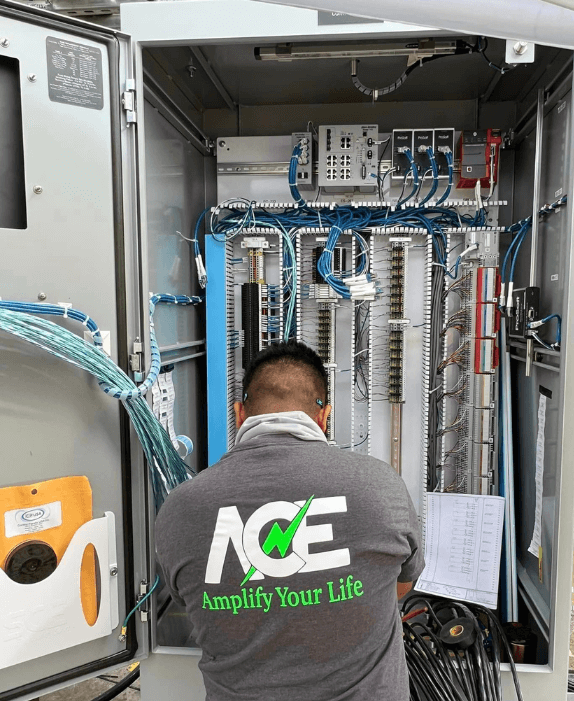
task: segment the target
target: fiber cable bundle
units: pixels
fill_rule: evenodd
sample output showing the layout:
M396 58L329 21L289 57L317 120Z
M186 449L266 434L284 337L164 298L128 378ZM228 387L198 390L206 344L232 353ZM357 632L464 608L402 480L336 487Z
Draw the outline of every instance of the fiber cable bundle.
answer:
M160 367L159 354L152 325L152 367L144 383L138 387L101 349L100 345L93 346L75 334L54 323L33 314L40 313L51 313L38 309L44 305L30 304L28 311L12 311L8 305L18 306L23 303L9 302L0 302L0 329L47 351L51 354L94 375L102 388L107 394L121 400L130 417L141 444L150 469L150 475L158 509L171 489L190 477L187 466L174 448L168 434L157 420L143 395L154 382ZM150 300L150 313L158 302L176 299L169 295L157 295ZM56 307L63 316L73 317L68 308L67 313L62 308ZM99 332L96 325L92 333L95 342ZM195 302L200 298L181 298Z

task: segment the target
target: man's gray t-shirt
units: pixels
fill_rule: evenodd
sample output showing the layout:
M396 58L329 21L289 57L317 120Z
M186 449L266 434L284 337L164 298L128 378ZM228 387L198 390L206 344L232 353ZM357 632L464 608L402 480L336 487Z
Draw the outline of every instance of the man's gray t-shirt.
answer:
M265 436L239 444L213 466L171 492L160 512L156 524L157 554L168 584L178 601L184 604L193 626L193 635L203 652L200 664L209 701L409 701L408 682L395 584L416 579L424 569L418 520L403 480L386 464L376 459L329 446L321 441L305 441L286 434Z

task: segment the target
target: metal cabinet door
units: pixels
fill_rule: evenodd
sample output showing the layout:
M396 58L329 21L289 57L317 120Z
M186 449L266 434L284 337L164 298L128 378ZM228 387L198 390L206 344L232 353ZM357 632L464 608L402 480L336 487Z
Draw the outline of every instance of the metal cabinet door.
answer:
M137 256L135 164L135 134L122 100L129 74L130 48L128 36L5 0L0 3L0 295L5 300L70 304L88 314L107 332L112 359L127 371L130 344L141 334L141 300ZM0 644L10 641L20 649L33 632L32 651L14 654L14 663L0 664L0 700L31 698L146 654L147 630L138 616L132 616L126 640L119 640L121 624L140 592L140 582L149 581L146 536L146 483L140 446L132 440L128 418L120 403L101 392L91 375L9 334L0 332L0 486L25 485L73 475L87 476L92 490L93 521L107 524L106 562L98 567L101 598L96 626L105 619L107 625L78 640L78 628L64 615L55 618L50 612L64 605L69 583L62 578L60 591L43 590L35 597L21 589L23 605L0 614ZM57 322L84 337L83 326L66 318ZM61 561L45 582L49 582L61 566Z

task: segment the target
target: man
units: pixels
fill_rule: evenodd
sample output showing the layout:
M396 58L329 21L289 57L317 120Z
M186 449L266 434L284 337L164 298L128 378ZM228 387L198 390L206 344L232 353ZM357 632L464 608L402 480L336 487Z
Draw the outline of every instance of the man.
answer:
M403 594L424 568L417 517L403 481L389 466L379 460L329 446L324 435L330 411L327 401L327 377L320 358L302 343L277 344L259 353L244 377L243 402L235 404L238 432L234 447L215 465L172 492L159 513L156 526L157 552L169 587L190 615L195 639L204 652L200 663L209 701L409 701L408 683L397 600L397 583Z

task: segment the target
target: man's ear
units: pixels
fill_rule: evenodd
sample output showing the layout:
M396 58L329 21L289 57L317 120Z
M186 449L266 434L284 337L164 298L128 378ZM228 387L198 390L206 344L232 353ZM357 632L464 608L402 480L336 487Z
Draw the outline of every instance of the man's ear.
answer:
M236 427L238 430L245 421L247 417L245 409L244 404L240 402L234 402L234 410L236 418Z
M327 421L329 416L331 412L331 405L327 405L321 409L315 419L316 422L325 434L327 430Z

